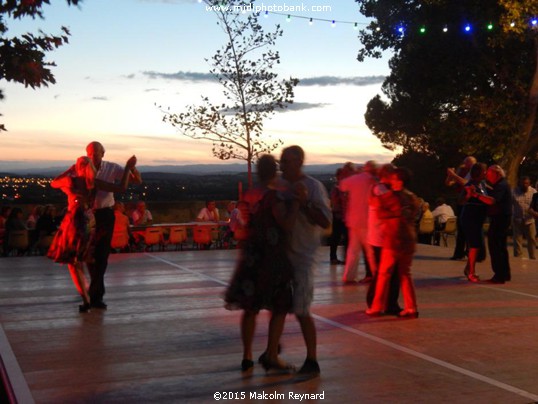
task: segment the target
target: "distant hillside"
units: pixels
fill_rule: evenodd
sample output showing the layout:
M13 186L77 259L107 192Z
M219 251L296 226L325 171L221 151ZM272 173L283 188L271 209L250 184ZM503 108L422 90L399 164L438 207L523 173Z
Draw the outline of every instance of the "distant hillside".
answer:
M139 166L138 168L142 173L178 174L202 175L215 174L221 174L226 175L231 174L246 173L247 169L245 164L196 164L194 165L171 165L149 166ZM68 168L67 164L66 166L28 168L21 168L11 169L4 166L2 168L3 173L0 173L0 176L11 176L15 175L26 176L33 176L54 177ZM312 174L332 174L343 164L317 164L315 165L305 165L305 172Z

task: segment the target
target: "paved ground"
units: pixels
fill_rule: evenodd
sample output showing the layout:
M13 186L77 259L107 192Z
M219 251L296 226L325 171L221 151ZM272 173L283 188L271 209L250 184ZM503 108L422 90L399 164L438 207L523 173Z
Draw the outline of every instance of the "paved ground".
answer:
M317 270L314 311L318 330L321 377L306 379L291 375L267 375L258 364L251 373L240 373L241 348L238 325L240 313L223 310L221 294L234 266L237 251L195 251L123 254L112 255L107 278L107 301L110 309L81 315L77 311L78 299L66 269L42 257L0 258L0 355L19 403L212 403L218 393L224 402L255 402L273 395L279 403L302 402L383 403L538 403L538 265L536 261L512 259L513 281L504 285L470 284L461 277L464 263L447 260L452 250L442 247L420 246L413 267L420 312L418 320L401 320L394 317L369 318L364 314L366 286L341 286L342 267L329 267L327 248L321 248ZM299 366L306 352L299 328L293 317L289 317L283 338L283 357ZM257 355L264 350L268 316L261 314L254 347ZM478 265L478 273L485 279L490 278L489 261ZM317 399L306 398L305 394L319 394Z

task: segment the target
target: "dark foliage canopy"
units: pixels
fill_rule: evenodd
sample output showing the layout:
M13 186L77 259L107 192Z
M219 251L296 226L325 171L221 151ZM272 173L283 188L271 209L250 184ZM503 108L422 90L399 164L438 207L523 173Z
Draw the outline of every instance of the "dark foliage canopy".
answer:
M538 3L534 0L518 1L500 0L356 0L363 14L374 19L371 25L359 34L363 47L359 52L357 60L362 61L368 57L380 57L382 50L393 49L394 55L390 61L391 74L383 84L383 96L378 95L370 101L365 117L368 126L387 148L418 152L436 156L444 165L453 166L465 155L480 155L504 165L513 181L525 159L534 159L538 150L538 128L536 122L538 102L538 30L530 25L530 18L538 14ZM472 29L466 33L463 28L469 23Z
M66 27L61 27L61 34L55 35L45 33L41 31L37 34L27 33L17 37L7 37L8 28L7 19L38 18L44 18L43 6L50 4L50 0L0 0L0 80L12 81L34 88L56 83L51 68L56 64L46 60L47 53L63 45L68 43L69 31ZM83 0L65 0L70 5L78 5ZM0 99L4 98L1 88L0 90ZM0 124L0 131L5 129L4 125Z

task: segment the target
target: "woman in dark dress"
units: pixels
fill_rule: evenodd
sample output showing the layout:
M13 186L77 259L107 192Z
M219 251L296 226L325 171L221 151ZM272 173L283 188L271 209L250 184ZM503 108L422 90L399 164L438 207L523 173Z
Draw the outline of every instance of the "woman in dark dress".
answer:
M480 250L484 249L483 225L485 221L487 213L487 205L479 199L476 195L487 195L484 182L487 166L482 163L477 163L472 166L470 173L470 181L465 185L460 197L460 203L462 207L460 223L463 228L468 248L468 258L464 273L470 282L478 282L479 278L475 272L475 267Z
M278 198L275 187L276 177L276 160L270 155L265 155L259 158L257 166L260 187L244 196L249 203L247 234L235 272L225 293L226 309L242 309L241 332L244 352L241 367L244 372L253 366L252 355L252 344L257 313L264 308L272 312L270 323L267 349L259 360L267 371L271 368L290 370L290 366L278 358L278 343L283 330L286 314L292 310L293 290L293 272L291 264L286 254L288 239L288 233L295 220L299 207L297 200L286 203Z

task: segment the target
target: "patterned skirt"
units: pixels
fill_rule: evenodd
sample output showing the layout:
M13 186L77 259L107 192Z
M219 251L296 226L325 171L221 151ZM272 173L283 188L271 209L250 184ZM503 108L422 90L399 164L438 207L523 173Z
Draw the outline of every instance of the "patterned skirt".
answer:
M63 263L74 264L78 262L92 262L93 258L93 243L92 214L91 210L86 210L81 207L75 209L69 210L62 221L60 226L54 237L54 238L47 254L48 257L59 263Z

